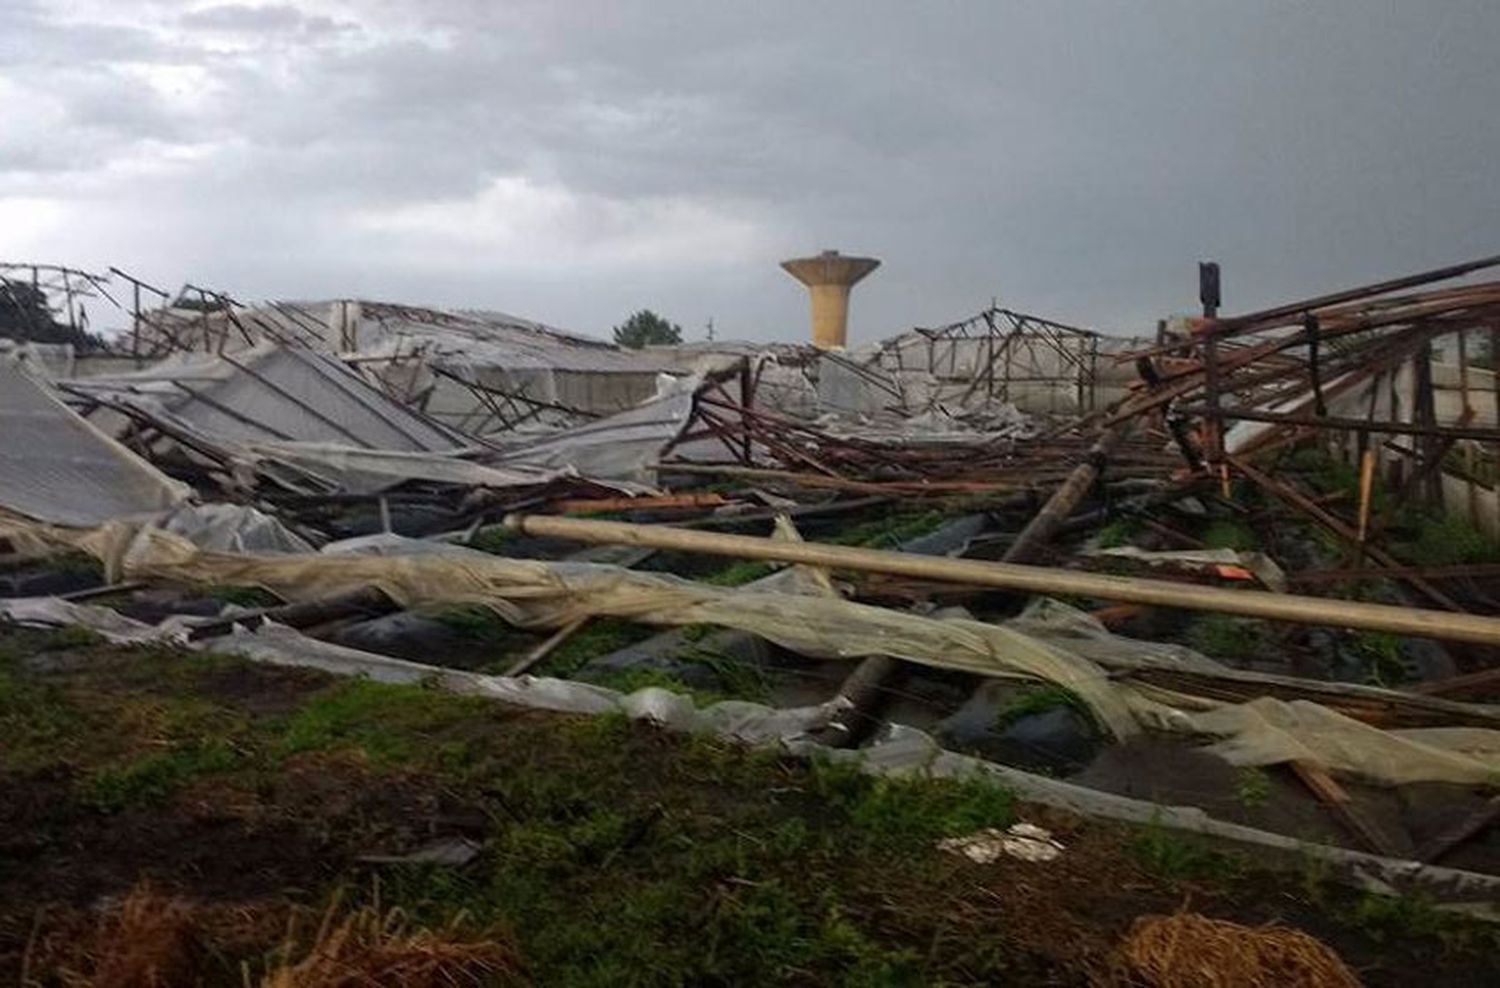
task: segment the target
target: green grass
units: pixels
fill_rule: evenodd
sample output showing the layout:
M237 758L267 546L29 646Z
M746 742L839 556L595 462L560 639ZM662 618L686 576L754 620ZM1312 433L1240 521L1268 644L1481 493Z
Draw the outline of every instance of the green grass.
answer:
M1321 446L1305 446L1295 451L1287 460L1290 469L1303 474L1308 484L1321 495L1342 491L1349 495L1351 504L1357 504L1359 491L1359 464L1336 456ZM1371 510L1378 515L1388 507L1392 493L1377 471L1371 490Z
M58 687L53 684L20 677L4 665L0 665L0 749L5 767L18 772L35 771L59 763L64 757L70 743L86 726L77 712L67 705Z
M945 837L959 836L987 827L1003 829L1015 821L1015 794L982 774L960 779L937 779L867 776L853 759L815 760L812 766L813 792L825 806L844 817L852 839L877 849L928 844Z
M1391 687L1400 685L1406 678L1407 672L1401 656L1401 637L1389 632L1367 632L1351 632L1351 641L1355 650L1369 662L1368 680L1375 685Z
M1062 687L1050 685L1026 685L998 711L996 717L996 729L1003 729L1023 718L1062 707L1072 708L1093 724L1093 716L1086 703L1073 692Z
M242 757L223 740L190 743L166 752L148 755L117 767L103 769L93 775L86 785L85 800L106 813L162 802L184 785L199 778L233 771L242 764Z
M56 571L103 580L104 572L102 563L91 555L81 552L69 551L53 557L47 563L48 568Z
M567 677L576 672L591 659L606 655L642 641L657 633L660 629L624 619L607 617L592 619L571 635L550 654L534 672L539 675Z
M509 667L516 657L515 653L539 641L536 633L513 626L491 609L479 604L445 608L432 614L432 618L476 644L486 646L487 651L498 656L479 668L483 671L499 672Z
M1202 840L1184 832L1168 829L1153 821L1133 834L1128 846L1136 862L1148 872L1167 879L1204 879L1231 883L1247 870L1249 864L1240 855L1210 848Z
M1394 542L1395 553L1407 562L1421 566L1440 566L1500 562L1500 544L1476 529L1462 518L1451 514L1439 516L1424 512L1410 522L1412 530L1409 539Z
M81 626L68 626L48 632L43 650L60 650L72 648L84 648L103 643L105 639L101 634L89 628Z
M437 689L378 683L363 678L338 682L314 696L290 720L277 743L277 753L287 755L312 751L357 750L378 766L394 766L437 761L447 764L462 762L467 754L466 741L449 736L458 728L494 710L491 704L481 698L455 696Z
M718 698L729 698L764 703L771 702L771 683L765 670L753 663L732 658L717 650L699 645L694 645L676 652L676 658L704 666L713 672L721 687Z
M701 690L690 686L678 677L664 670L652 667L629 667L627 668L610 670L594 679L598 684L625 694L648 688L661 688L676 693L692 697L696 705L702 706L724 699L723 695L715 691Z
M897 511L883 517L865 521L818 540L831 544L868 548L895 549L910 541L930 533L942 526L951 516L941 511L924 510L920 511Z
M1197 650L1211 657L1233 661L1245 661L1261 657L1266 645L1264 638L1257 625L1245 619L1217 613L1206 613L1194 617L1188 625L1186 634L1188 643Z
M1091 823L1073 834L1059 863L1021 869L1036 878L1028 899L1002 899L1012 879L933 848L936 841L1017 820L1015 795L987 776L952 779L870 777L849 757L804 763L709 736L670 736L616 714L582 719L529 712L430 688L327 678L193 652L80 645L84 663L35 663L57 639L0 634L0 778L9 785L38 770L74 789L47 812L113 827L181 827L189 805L173 798L206 781L225 838L269 822L276 847L309 844L329 869L297 872L298 894L315 903L342 888L352 904L375 897L426 925L443 926L461 912L480 929L497 924L514 930L534 982L551 986L770 984L848 985L1070 983L1084 978L1018 940L1012 909L1048 909L1049 868L1067 868L1073 854L1134 857L1149 874L1127 873L1153 909L1185 892L1148 876L1233 883L1245 864L1181 834L1149 826L1124 843ZM445 832L465 817L477 817L484 848L462 868L410 865L340 871L338 862ZM1365 928L1445 938L1450 927L1430 926L1420 905L1338 900L1327 900ZM67 858L70 879L89 863L128 885L137 861L82 843ZM213 896L217 887L185 857L195 895ZM165 855L151 867L165 881L183 877ZM52 868L43 856L12 861L19 870ZM0 918L29 920L40 903L29 902ZM48 763L15 760L16 751L48 754ZM1111 884L1100 897L1133 896Z
M1137 519L1126 517L1118 517L1110 521L1100 528L1097 535L1099 548L1114 548L1130 544L1135 535L1140 531L1141 525Z
M678 676L661 669L641 666L612 670L592 678L598 684L626 693L650 687L662 688L691 697L698 707L730 699L764 703L771 702L771 681L763 669L751 662L733 659L714 649L690 643L673 654L675 660L702 665L713 673L718 685L714 690L691 686Z
M1265 805L1270 797L1270 779L1264 769L1252 766L1239 769L1236 776L1235 791L1235 799L1245 809L1254 809Z
M1243 522L1233 519L1216 519L1207 526L1202 535L1202 540L1208 549L1229 549L1237 551L1249 551L1258 547L1258 540L1253 530Z
M312 684L287 713L252 717L203 693L235 670L260 674L239 660L95 645L115 661L65 686L18 668L20 653L0 663L0 739L8 753L0 777L24 767L11 758L20 737L34 750L55 749L76 767L78 803L97 812L170 813L177 793L206 779L245 795L274 792L291 760L321 754L317 772L329 781L344 763L396 780L429 773L443 790L481 799L493 819L484 854L467 869L401 865L382 872L378 896L425 922L441 923L460 910L479 922L513 926L538 983L552 985L817 983L871 985L930 983L945 964L978 969L982 980L1002 980L1008 951L992 946L993 969L965 951L934 961L926 941L880 929L868 905L849 893L847 875L899 872L936 890L954 861L930 848L933 840L1015 820L1013 795L988 780L871 779L850 761L805 766L708 736L670 739L618 716L543 719L426 687L389 685L358 679ZM946 921L936 909L918 928ZM358 846L370 838L332 832Z
M701 582L724 587L736 587L750 583L769 575L778 568L770 562L745 560L733 563L726 567L701 578Z
M476 531L466 544L470 548L496 555L506 555L509 543L520 537L520 533L507 528L503 525L495 525L481 528Z

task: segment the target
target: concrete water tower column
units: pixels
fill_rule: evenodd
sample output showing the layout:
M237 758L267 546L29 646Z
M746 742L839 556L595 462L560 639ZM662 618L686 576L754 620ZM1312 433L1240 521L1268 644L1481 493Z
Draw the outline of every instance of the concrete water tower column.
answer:
M848 303L851 287L879 266L880 261L874 258L845 256L834 250L827 250L816 256L783 261L781 266L810 289L813 344L821 349L841 350L845 347L847 332Z

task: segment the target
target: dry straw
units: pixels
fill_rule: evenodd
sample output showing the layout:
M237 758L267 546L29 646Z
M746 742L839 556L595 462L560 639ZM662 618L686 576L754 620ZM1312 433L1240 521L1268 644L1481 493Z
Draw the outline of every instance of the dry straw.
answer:
M1115 984L1157 988L1359 988L1361 982L1331 948L1304 932L1276 925L1249 927L1192 913L1138 918L1116 951L1113 970Z

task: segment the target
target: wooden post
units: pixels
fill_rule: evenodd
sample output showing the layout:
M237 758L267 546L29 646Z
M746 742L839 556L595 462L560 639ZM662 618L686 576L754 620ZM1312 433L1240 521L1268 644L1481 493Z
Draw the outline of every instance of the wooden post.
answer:
M1375 462L1374 450L1365 449L1361 459L1359 482L1358 541L1362 550L1368 534Z
M1414 416L1419 424L1428 429L1433 429L1437 427L1432 370L1432 345L1428 342L1423 344L1415 357L1415 399ZM1441 468L1434 461L1441 458L1445 445L1432 435L1425 435L1418 442L1418 447L1421 451L1421 463L1425 471L1425 497L1432 509L1440 510L1444 509Z
M1382 831L1354 807L1348 794L1320 765L1305 760L1292 760L1290 765L1296 775L1330 811L1339 822L1369 850L1387 857L1399 858L1403 856L1399 847Z
M760 559L983 586L1025 593L1063 594L1155 606L1174 607L1290 622L1500 645L1500 618L1370 603L1124 577L1055 568L933 556L803 542L793 542L648 525L512 514L505 519L506 528L528 534L569 539L583 542L645 546L748 559Z

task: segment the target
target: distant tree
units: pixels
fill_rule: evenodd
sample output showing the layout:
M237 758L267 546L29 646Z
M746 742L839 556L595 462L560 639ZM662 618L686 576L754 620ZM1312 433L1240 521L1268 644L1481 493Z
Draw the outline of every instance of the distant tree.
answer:
M0 278L0 336L17 340L51 344L71 343L79 350L95 349L103 344L100 338L83 330L56 321L45 293L28 282Z
M649 309L643 309L630 316L622 325L613 328L613 339L616 344L628 348L639 349L648 345L669 345L682 343L682 331L679 325L669 322Z

